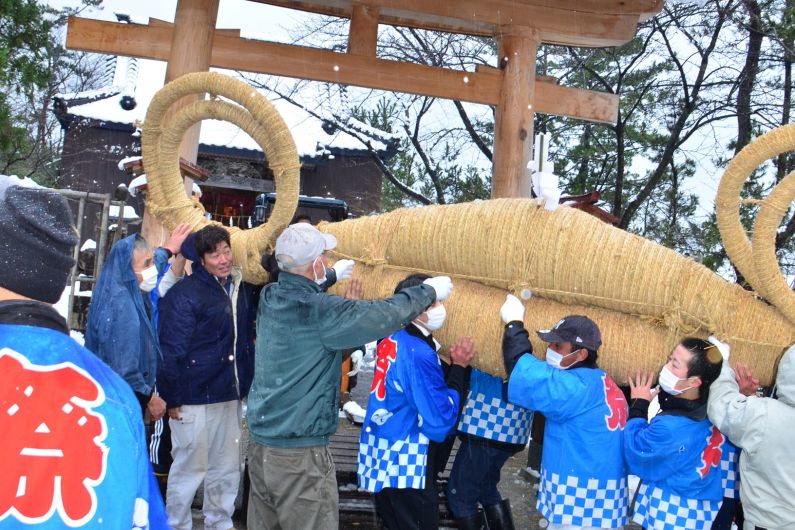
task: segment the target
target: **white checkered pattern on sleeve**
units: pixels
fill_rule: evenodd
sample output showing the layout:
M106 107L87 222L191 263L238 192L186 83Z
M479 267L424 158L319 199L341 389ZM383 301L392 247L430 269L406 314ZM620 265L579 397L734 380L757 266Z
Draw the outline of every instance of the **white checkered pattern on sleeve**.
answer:
M384 488L413 489L424 489L429 439L420 432L412 442L412 435L402 440L396 441L390 445L387 439L368 434L362 437L359 445L358 472L360 485L363 489L375 493Z
M496 397L490 398L481 393L470 392L458 428L460 432L491 440L514 444L526 444L530 436L530 431L532 412Z
M658 487L641 484L638 492L633 520L648 530L708 530L711 526L723 501L714 501L691 499L685 498L663 490Z
M733 445L729 443L724 443L722 457L720 464L721 479L724 492L723 496L726 498L739 498L739 484L740 480L738 468L738 464L739 450Z
M618 528L626 525L627 507L627 487L626 476L619 479L602 480L594 478L562 477L555 473L548 473L542 469L537 505L538 509L551 524L562 525L570 525L579 527Z

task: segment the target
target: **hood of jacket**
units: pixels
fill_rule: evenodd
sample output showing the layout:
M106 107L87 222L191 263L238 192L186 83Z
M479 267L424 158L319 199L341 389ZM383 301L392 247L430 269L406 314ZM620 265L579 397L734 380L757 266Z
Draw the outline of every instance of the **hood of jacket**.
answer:
M777 394L779 400L791 406L795 406L795 344L787 349L779 363L778 371L776 381Z
M139 322L144 322L147 327L146 334L155 350L159 352L155 331L145 307L146 302L140 290L137 278L132 266L132 259L136 240L142 237L138 234L133 234L117 242L112 248L103 266L96 286L93 291L86 332L85 347L97 354L100 354L100 344L107 338L102 336L107 333L113 333L123 337L133 338L139 336ZM112 326L105 325L112 321ZM140 317L135 320L134 315Z

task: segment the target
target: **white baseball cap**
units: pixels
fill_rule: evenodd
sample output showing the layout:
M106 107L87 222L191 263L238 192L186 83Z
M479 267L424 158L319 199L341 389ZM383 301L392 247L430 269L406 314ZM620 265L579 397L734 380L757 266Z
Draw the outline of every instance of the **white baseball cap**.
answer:
M275 257L281 269L290 269L311 262L325 251L335 248L337 244L336 238L332 235L321 232L309 223L296 223L287 227L278 237L275 246Z

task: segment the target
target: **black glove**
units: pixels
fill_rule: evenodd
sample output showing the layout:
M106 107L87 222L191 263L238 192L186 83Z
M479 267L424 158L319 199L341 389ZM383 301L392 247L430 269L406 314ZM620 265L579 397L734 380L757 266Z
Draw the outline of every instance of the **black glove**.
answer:
M502 349L506 372L510 376L516 364L521 356L528 353L532 354L533 349L527 332L521 322L513 321L505 326Z

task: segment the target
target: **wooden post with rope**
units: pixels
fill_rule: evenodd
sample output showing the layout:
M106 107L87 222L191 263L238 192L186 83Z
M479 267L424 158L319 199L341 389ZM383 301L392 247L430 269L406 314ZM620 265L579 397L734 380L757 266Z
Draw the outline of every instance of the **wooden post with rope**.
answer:
M208 71L210 63L217 16L220 0L179 0L177 5L169 59L165 79L167 83L187 73ZM144 238L151 244L155 246L165 243L169 235L169 230L145 207L141 232ZM184 136L179 153L180 157L191 163L196 164L201 124L197 122ZM183 98L170 109L167 119L183 107L200 98L197 94ZM191 197L193 179L189 177L184 177L186 196Z

